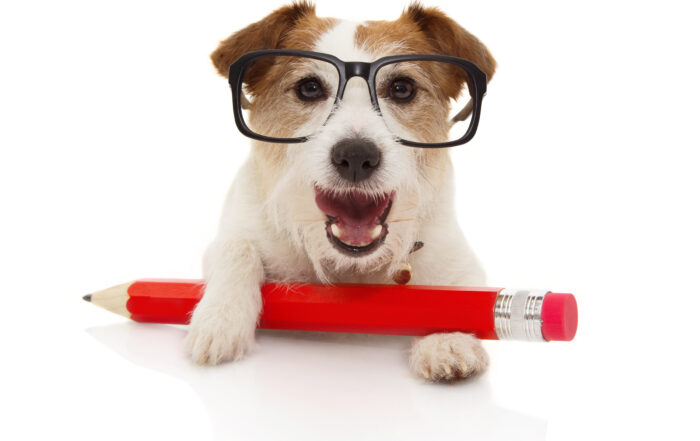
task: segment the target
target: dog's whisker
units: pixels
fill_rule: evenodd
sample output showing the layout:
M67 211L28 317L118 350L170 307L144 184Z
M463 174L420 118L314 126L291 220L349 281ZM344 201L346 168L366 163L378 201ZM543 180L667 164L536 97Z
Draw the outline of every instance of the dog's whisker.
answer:
M321 218L316 218L312 219L293 219L293 222L302 223L308 223L325 222L325 219Z
M444 172L446 170L444 169L446 168L432 165L430 165L426 162L423 162L421 165L426 168L428 168L440 171L440 172Z
M388 220L387 223L408 222L413 221L417 221L417 219L413 218L402 218L404 219L400 219Z
M397 211L409 211L414 208L417 208L419 205L415 203L407 201L405 202L404 203L404 207L400 210L394 210Z

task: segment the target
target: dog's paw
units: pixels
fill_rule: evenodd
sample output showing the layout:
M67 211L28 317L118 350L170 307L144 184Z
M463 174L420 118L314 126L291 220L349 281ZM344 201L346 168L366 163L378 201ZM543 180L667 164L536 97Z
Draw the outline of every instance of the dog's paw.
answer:
M196 311L193 315L185 342L186 349L195 363L213 365L226 361L238 360L251 350L254 344L255 324L246 326L239 322L234 321L224 315L210 314L204 314L200 311Z
M474 376L486 370L489 362L487 353L482 346L480 341L472 335L457 332L433 334L419 339L412 346L410 357L410 367L413 373L430 381L450 381L462 379Z

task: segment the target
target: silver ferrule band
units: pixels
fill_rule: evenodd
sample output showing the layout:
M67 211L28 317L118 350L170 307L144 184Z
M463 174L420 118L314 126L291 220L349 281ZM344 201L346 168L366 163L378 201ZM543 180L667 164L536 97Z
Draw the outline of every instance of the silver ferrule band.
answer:
M548 291L539 290L502 289L497 296L494 308L494 317L495 331L499 339L538 341L546 341L543 337L541 332L542 324L541 313L543 300Z

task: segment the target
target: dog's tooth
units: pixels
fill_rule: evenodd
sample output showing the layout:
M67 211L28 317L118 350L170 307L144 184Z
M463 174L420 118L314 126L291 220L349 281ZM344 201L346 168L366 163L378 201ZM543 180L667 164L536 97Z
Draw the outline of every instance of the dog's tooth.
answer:
M331 230L332 234L336 237L339 238L341 237L343 232L341 228L335 223L331 224Z
M377 239L380 235L383 229L383 226L381 225L376 225L370 232L370 236L372 239L373 240Z

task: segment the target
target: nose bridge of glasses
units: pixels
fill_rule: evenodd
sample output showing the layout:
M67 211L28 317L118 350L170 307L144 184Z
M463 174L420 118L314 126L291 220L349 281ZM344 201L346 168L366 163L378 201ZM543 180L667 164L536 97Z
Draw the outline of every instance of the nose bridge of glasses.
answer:
M345 62L345 73L348 80L353 77L359 76L367 80L369 76L370 63L362 62Z
M340 98L345 98L345 93L348 88L346 87L352 84L353 87L349 88L357 90L359 85L359 81L352 81L354 77L359 77L365 80L366 83L369 84L368 80L369 76L370 68L370 63L362 62L345 62L345 78L346 84L342 88Z

